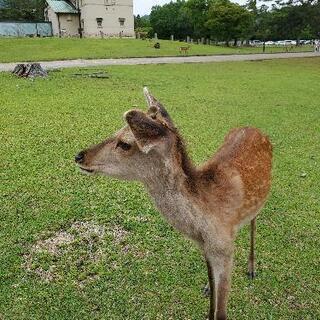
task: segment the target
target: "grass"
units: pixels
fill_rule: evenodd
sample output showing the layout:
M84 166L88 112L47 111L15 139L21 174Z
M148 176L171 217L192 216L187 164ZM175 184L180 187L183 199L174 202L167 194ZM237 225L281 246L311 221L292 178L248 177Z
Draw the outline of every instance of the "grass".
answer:
M320 235L319 182L320 142L319 76L320 58L309 59L209 64L127 66L102 68L110 73L110 79L73 78L73 69L51 72L48 79L25 80L6 73L0 73L0 107L2 118L0 123L2 148L0 156L1 169L0 288L0 319L115 319L139 320L144 319L204 319L209 300L202 298L201 290L206 282L206 266L193 244L172 229L159 215L142 186L136 183L122 182L102 177L88 177L80 174L73 163L74 154L89 144L99 142L122 126L122 113L133 107L145 108L141 90L143 85L148 85L154 94L166 104L171 115L187 140L192 157L197 164L204 161L218 148L229 129L238 126L250 125L259 127L270 136L274 146L274 164L272 193L258 220L257 256L258 262L258 277L252 283L245 277L249 239L247 226L240 232L237 242L233 283L229 306L230 319L303 319L314 320L320 318L319 302L320 298L319 259Z
M160 40L161 46L160 50L153 48L155 41L149 41L129 39L74 39L44 38L40 39L26 38L0 38L0 62L35 61L77 59L119 58L132 57L178 56L180 55L179 50L179 46L186 45L185 43ZM197 45L192 44L188 55L204 55L262 53L262 48L257 47L253 48L249 47L238 48L218 46ZM274 47L272 48L266 47L266 53L284 52L286 48L280 47ZM302 47L295 47L290 51L312 51L312 46L304 46Z

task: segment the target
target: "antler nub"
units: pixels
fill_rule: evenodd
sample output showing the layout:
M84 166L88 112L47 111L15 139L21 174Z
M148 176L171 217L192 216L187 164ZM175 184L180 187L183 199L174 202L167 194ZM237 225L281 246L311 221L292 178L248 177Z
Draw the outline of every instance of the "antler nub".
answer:
M147 87L144 87L143 90L147 103L148 107L148 113L154 120L159 112L164 119L165 117L165 121L172 126L173 126L173 124L168 113L162 104L151 94L150 93Z
M144 95L147 97L149 95L149 91L147 87L145 86L143 89Z
M154 103L154 98L151 96L147 87L144 87L143 90L147 103L148 107L150 108Z

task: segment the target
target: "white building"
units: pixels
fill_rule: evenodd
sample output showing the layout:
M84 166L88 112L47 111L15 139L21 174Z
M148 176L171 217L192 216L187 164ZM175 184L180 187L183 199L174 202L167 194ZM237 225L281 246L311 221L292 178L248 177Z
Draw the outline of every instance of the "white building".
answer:
M53 34L60 37L73 37L81 35L85 37L134 37L134 31L133 0L46 0L48 5L45 10L45 20L52 22Z

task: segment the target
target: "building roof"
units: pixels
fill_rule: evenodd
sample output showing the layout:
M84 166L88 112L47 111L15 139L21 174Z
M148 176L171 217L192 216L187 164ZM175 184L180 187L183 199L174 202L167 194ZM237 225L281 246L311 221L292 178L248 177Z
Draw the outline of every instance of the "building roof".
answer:
M63 0L45 0L55 13L68 13L70 14L75 13L73 14L78 13L78 12L74 6L70 2Z

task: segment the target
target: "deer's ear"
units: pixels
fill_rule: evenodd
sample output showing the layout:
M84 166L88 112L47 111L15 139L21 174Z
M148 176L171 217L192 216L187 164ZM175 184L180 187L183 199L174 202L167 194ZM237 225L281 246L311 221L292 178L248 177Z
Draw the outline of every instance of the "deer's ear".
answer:
M130 110L123 115L128 124L134 136L141 151L147 153L161 142L162 138L166 136L167 129L164 126L150 118L150 117L143 112L138 110Z
M147 87L144 87L143 91L147 102L148 108L148 113L151 117L156 118L158 114L170 127L173 127L173 123L167 111L163 105L152 95L150 93Z

